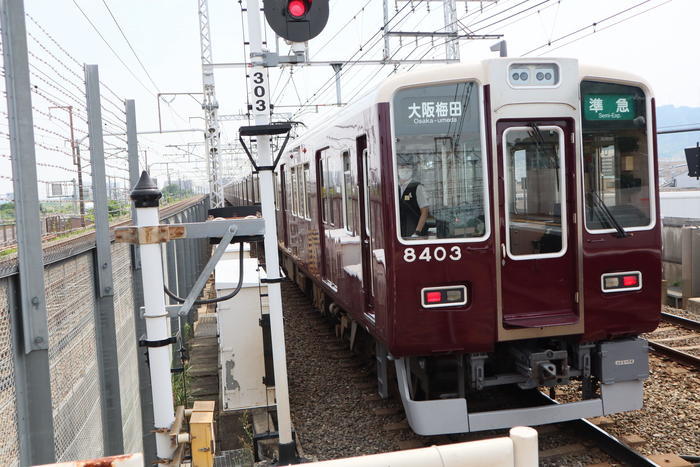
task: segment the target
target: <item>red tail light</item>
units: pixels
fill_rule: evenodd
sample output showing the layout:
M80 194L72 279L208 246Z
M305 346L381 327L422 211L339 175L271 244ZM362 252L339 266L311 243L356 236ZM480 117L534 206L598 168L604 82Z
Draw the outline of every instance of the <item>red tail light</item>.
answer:
M631 272L608 273L601 275L601 289L604 293L617 292L622 292L640 290L642 287L642 276L640 271L633 271Z
M423 308L446 307L452 307L464 305L467 303L467 287L463 285L457 286L433 287L421 289L421 298Z
M631 275L629 276L623 276L623 286L628 287L632 286L636 286L638 283L638 277L635 275Z
M425 295L426 299L426 303L440 303L442 300L442 293L438 291L434 291L432 292L427 292Z

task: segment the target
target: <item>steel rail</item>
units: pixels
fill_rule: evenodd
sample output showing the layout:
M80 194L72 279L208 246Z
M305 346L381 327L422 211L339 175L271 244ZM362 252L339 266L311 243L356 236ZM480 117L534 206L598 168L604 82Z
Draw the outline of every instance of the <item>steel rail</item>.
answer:
M662 320L694 331L700 332L700 321L694 320L673 314L664 312L661 313Z
M651 340L647 341L651 347L656 351L669 357L681 363L684 363L695 367L700 369L700 357L681 351L672 348L662 344L657 343Z
M641 466L654 466L659 467L656 463L625 444L612 435L585 419L578 419L567 422L562 422L562 424L574 427L576 433L580 434L594 442L596 446L616 460L628 465ZM545 394L537 391L537 395L543 399L546 403L553 404L560 404Z
M657 352L665 355L681 363L687 364L700 369L700 357L684 352L654 341L650 339L648 342L651 348ZM668 313L662 312L662 320L680 327L697 332L700 332L700 322L695 320Z

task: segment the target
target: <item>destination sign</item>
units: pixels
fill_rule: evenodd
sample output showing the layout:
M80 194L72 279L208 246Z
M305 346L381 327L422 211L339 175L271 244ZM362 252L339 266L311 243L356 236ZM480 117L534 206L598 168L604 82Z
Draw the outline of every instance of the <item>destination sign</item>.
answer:
M584 118L589 121L616 120L633 120L636 116L636 105L635 96L630 94L588 94L583 97L584 114Z
M394 100L394 109L396 132L401 135L443 135L478 131L478 115L477 90L474 83L458 83L456 84L429 86L402 90L397 93Z

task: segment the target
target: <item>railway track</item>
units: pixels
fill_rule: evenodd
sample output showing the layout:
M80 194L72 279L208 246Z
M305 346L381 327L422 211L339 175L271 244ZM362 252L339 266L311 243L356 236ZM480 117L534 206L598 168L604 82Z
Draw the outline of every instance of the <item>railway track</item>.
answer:
M418 436L410 430L399 398L395 394L385 401L376 394L376 379L372 361L349 351L345 341L337 337L338 327L313 310L310 300L293 284L286 282L283 286L283 296L290 382L290 394L294 425L304 446L305 453L321 460L474 440L505 435L506 430L426 437ZM540 465L584 465L598 463L650 466L658 465L623 442L597 425L585 419L536 427L540 438ZM534 392L548 403L557 402L544 395Z
M45 248L54 247L59 244L67 244L73 242L77 243L86 239L87 237L94 236L94 224L88 227L75 229L67 231L50 233L42 235L42 244ZM166 218L184 209L201 201L201 195L194 198L188 199L167 205L160 209L160 218ZM16 254L17 243L8 243L0 247L0 256L6 255L1 262L13 259ZM131 218L123 218L114 222L110 223L110 229L121 226L129 225L131 222ZM76 235L67 237L71 232Z
M662 312L662 322L670 324L670 326L659 327L653 332L647 335L649 339L649 345L655 351L681 363L700 369L700 321L695 320L664 312Z

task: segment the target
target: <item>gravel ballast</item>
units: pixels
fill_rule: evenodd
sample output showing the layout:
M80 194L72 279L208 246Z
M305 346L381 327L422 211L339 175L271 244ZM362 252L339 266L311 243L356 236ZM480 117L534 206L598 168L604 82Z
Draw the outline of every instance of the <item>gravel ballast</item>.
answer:
M379 400L376 396L376 381L367 361L351 355L344 344L336 338L332 328L312 307L309 301L294 284L285 281L283 288L285 327L292 420L305 456L316 461L406 449L434 444L441 444L508 435L506 430L447 436L420 437L408 429L399 399ZM617 437L636 434L647 442L636 449L646 455L661 453L700 455L700 374L676 363L651 354L649 379L645 383L645 406L644 410L609 416L613 423L602 428ZM576 434L558 425L541 427L540 452L583 441L576 439ZM612 461L588 445L584 452L542 460L541 465L585 465L591 463ZM559 390L565 399L569 390Z

